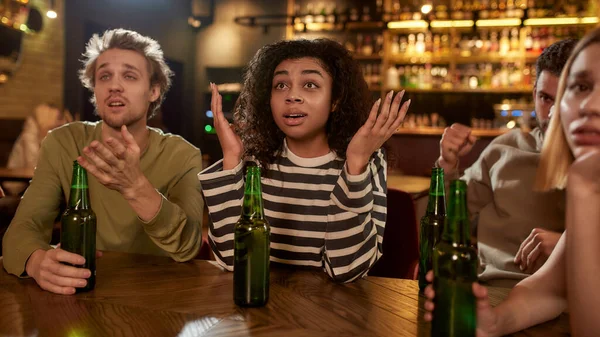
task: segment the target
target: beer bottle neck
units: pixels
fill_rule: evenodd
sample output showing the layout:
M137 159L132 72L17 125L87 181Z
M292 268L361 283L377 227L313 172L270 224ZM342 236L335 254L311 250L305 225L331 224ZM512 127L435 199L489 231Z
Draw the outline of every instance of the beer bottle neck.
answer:
M76 162L75 162L73 170L73 174L69 199L69 208L74 209L89 209L90 207L88 182L87 177L87 171Z
M449 195L448 213L442 237L443 241L451 242L457 244L466 245L470 245L470 225L466 200L466 184L462 181L452 181L450 196Z
M247 169L244 197L242 207L242 217L248 219L264 219L264 215L262 197L260 168L256 166L249 166Z
M429 192L429 198L426 211L426 215L434 215L445 216L446 214L445 192L444 177L444 172L442 168L433 168L432 173Z

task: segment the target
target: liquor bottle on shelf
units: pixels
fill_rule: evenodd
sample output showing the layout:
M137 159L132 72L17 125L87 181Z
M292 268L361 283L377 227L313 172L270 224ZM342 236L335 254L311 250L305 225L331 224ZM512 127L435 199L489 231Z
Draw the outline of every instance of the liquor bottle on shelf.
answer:
M488 89L492 87L493 67L491 63L488 63L484 65L483 69L482 84L482 88L487 89Z
M364 22L369 22L371 21L370 8L369 6L363 6L362 14L361 19Z
M428 53L432 53L433 49L433 39L432 35L430 31L428 31L425 35L425 52Z
M532 37L533 41L532 46L532 52L536 54L542 53L541 52L541 40L540 31L538 28L534 28L532 31Z
M294 24L301 24L303 21L303 17L301 16L300 9L300 5L296 3L294 6L294 16L295 16L294 20Z
M482 53L486 53L490 52L491 48L491 41L489 37L489 32L487 31L482 31L481 34L481 39L483 42L483 44L481 50Z
M432 66L430 63L426 63L424 69L423 73L424 71L422 82L423 80L423 84L422 88L425 89L432 89L433 85L432 74Z
M400 20L401 6L400 0L393 0L392 3L392 12L391 19L394 21Z
M398 35L394 35L392 38L392 42L390 45L390 53L395 56L396 55L400 54L400 48L399 37Z
M441 54L441 38L439 34L435 34L433 37L432 52L433 55L437 55Z
M373 72L371 80L371 86L376 87L380 87L382 83L381 72L381 64L377 63L376 62L373 66Z
M326 18L326 22L332 24L334 24L336 21L337 13L337 9L336 4L330 4L327 10Z
M469 12L473 10L472 3L470 0L465 0L464 3L463 7L464 11Z
M383 45L384 39L382 34L377 34L375 40L375 42L374 53L379 56L383 57L384 55L384 49Z
M441 3L442 4L438 4L435 8L435 18L438 20L449 20L448 9L445 4Z
M399 20L403 21L408 20L412 20L412 14L409 6L408 5L404 5L406 6L403 6L401 11L399 15Z
M418 88L418 66L415 65L410 68L410 75L408 81L408 86L411 88Z
M490 52L493 53L497 53L499 52L500 44L498 40L498 33L497 31L493 31L490 36Z
M532 30L528 30L524 41L524 46L527 53L531 52L533 48L533 41Z
M383 11L383 0L376 0L376 20L381 20L384 18L382 17Z
M368 63L365 65L364 66L363 71L363 75L366 83L370 86L370 85L372 81L372 64Z
M349 20L353 22L359 21L359 16L358 9L355 7L351 7L349 11Z
M398 66L398 73L400 82L400 86L403 88L407 87L407 82L408 84L407 77L407 67Z
M316 9L316 14L314 18L314 22L317 23L323 23L325 22L326 14L325 4L322 2L321 1Z
M519 38L519 31L517 28L513 28L511 31L510 46L510 51L513 52L518 52L520 43Z
M349 15L349 9L344 7L339 7L341 8L337 8L337 17L336 21L342 23L344 23L348 21Z
M354 44L351 40L346 40L344 44L344 46L349 52L353 54L356 53L356 48Z
M367 56L371 56L373 53L373 44L371 35L366 35L364 38L364 43L362 46L361 54Z
M501 34L499 52L500 55L507 55L510 50L510 46L509 33L508 29L503 29Z
M363 43L364 45L363 39L363 35L359 33L359 34L356 35L356 53L359 55L361 55L363 51Z
M395 90L399 89L401 87L400 82L400 78L398 70L395 66L391 65L388 69L386 73L386 89L390 89Z
M400 53L403 54L408 52L408 46L407 37L405 36L401 36L400 38L400 42L399 46L400 50Z
M449 55L451 51L450 44L450 38L449 34L443 34L441 37L441 53L444 55Z
M309 24L313 23L315 19L313 13L313 5L314 4L311 3L307 4L307 14L305 15L304 22L308 24Z
M528 65L523 68L523 70L522 83L524 87L528 88L533 84L532 81L532 74L531 67L532 66Z
M415 34L409 34L408 37L408 43L406 53L410 55L411 55L415 54L416 50L415 46L416 42Z
M415 44L415 53L418 54L424 54L425 52L425 36L423 33L419 33L418 32L417 37Z

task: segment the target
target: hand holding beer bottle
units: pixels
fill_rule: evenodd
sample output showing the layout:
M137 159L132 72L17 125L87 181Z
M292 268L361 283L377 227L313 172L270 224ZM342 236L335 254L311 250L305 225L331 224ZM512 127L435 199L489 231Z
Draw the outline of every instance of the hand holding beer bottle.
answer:
M95 287L96 264L96 216L91 207L87 177L87 173L76 160L73 165L73 176L72 180L68 206L61 219L61 247L63 250L83 256L85 260L83 264L72 266L84 268L90 271L90 275L85 286L76 288L76 292L89 291Z
M67 295L74 294L77 287L85 287L87 284L87 280L91 275L90 270L62 264L64 262L73 265L82 265L86 262L83 257L77 254L70 253L60 248L46 250L38 249L31 254L26 264L26 273L34 279L42 289L59 294Z
M68 208L63 215L61 233L61 244L55 249L44 250L40 249L33 252L26 263L26 273L35 279L38 284L42 289L59 294L73 294L78 291L93 289L95 282L95 257L102 255L95 250L96 225L96 219L89 202L89 193L87 185L87 176L85 171L78 163L74 162L73 176Z
M472 290L476 300L476 314L477 320L476 337L488 337L501 336L500 329L498 322L499 320L498 315L495 310L491 305L488 297L488 293L486 288L475 281L472 285ZM424 305L425 312L424 317L424 321L432 321L433 317L435 292L431 283L425 289L424 294L427 299ZM432 283L434 279L433 271L429 271L426 276L428 282Z
M419 258L419 290L422 292L427 284L425 274L432 269L432 261L433 249L440 239L442 230L446 216L445 190L444 181L444 173L443 169L433 167L432 172L429 194L429 198L425 215L420 219Z
M459 180L451 181L447 216L441 239L434 249L432 259L435 279L433 285L435 291L437 295L434 302L434 316L432 322L432 336L457 337L475 337L477 319L476 314L476 302L472 290L472 283L477 281L477 254L470 242L470 228L466 200L466 182Z

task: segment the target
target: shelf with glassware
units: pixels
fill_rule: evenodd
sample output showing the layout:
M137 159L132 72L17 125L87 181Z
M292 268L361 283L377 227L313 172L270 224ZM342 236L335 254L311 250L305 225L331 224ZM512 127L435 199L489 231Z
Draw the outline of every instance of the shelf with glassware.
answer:
M321 34L334 33L325 29L317 32L306 29L307 25L332 25L345 28L337 31L343 38L332 37L345 45L361 63L367 81L374 92L380 87L383 92L400 86L421 92L502 93L530 93L535 72L533 66L542 49L554 42L566 37L577 37L598 22L597 16L585 16L598 11L592 8L593 0L587 8L582 1L563 1L481 0L466 0L440 1L428 16L418 12L421 1L402 1L394 0L361 2L362 8L348 0L341 6L339 1L326 4L322 2L289 0L294 9L294 19L297 24L302 24L303 28L289 31L288 38L299 36L314 37L314 33ZM419 83L415 86L401 78L403 73ZM398 81L387 83L390 76L398 76ZM550 14L559 17L547 19Z
M359 62L366 81L372 93L380 95L383 76L382 68L384 53L383 32L387 24L382 20L383 0L353 2L349 0L345 1L334 1L288 0L288 13L293 16L293 25L286 31L286 38L291 39L300 37L307 38L327 37L336 40L345 46Z
M420 126L422 127L418 127L398 128L394 134L401 135L409 135L432 136L439 136L443 135L445 127ZM506 128L500 129L496 129L474 128L471 132L474 136L479 137L495 137L503 134L511 130Z
M557 41L567 37L579 37L598 22L597 14L591 15L591 10L580 6L568 13L556 13L551 7L561 8L563 0L549 1L467 0L437 1L432 15L427 16L415 10L427 2L407 0L384 0L380 23L361 22L362 11L356 0L336 1L336 19L346 19L353 15L354 21L348 21L343 29L332 32L288 29L288 38L304 37L309 38L324 36L336 39L346 46L361 64L365 78L375 98L382 97L390 90L407 90L414 104L399 134L419 134L430 132L439 134L448 123L459 122L481 130L490 130L488 135L493 136L512 128L535 122L535 117L530 116L533 109L532 88L535 81L535 62L544 48ZM497 104L506 105L520 104L528 108L496 111ZM297 1L303 5L296 14L305 13L308 1ZM370 13L379 11L371 8Z
M582 25L568 27L564 26L550 27L486 27L475 30L456 28L413 30L415 29L390 29L384 32L384 50L383 67L385 71L383 90L403 88L415 89L421 92L502 93L530 93L535 79L535 61L543 49L554 42L567 37L581 37L591 26Z

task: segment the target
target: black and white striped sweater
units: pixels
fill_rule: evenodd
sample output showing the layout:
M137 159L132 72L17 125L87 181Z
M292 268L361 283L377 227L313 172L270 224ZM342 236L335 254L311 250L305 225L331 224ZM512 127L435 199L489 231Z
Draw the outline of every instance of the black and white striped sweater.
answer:
M278 155L276 163L271 165L261 179L264 212L271 228L271 262L323 268L333 280L340 282L349 282L363 276L382 254L382 244L386 215L387 172L385 155L381 149L374 153L365 172L359 175L349 175L345 168L345 161L336 156L333 152L317 158L302 158L295 155L285 145L282 153ZM221 160L198 174L212 222L209 228L209 242L218 263L228 270L233 270L234 223L240 218L244 187L243 162L231 170L223 171Z

